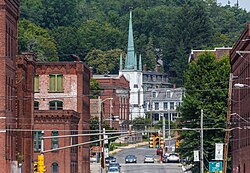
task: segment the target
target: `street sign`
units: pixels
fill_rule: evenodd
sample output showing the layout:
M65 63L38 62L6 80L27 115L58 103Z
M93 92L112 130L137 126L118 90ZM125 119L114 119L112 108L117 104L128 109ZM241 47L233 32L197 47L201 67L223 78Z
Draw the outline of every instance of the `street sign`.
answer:
M91 149L92 153L102 152L102 147L98 146L92 146L92 151Z
M109 149L108 148L104 148L104 156L105 158L109 156Z
M222 171L222 162L209 162L209 172L217 172Z
M222 160L223 160L223 143L216 143L215 148L215 160L219 160L217 161Z
M199 150L195 150L194 153L194 161L197 162L199 161Z
M108 135L104 135L104 144L108 144Z

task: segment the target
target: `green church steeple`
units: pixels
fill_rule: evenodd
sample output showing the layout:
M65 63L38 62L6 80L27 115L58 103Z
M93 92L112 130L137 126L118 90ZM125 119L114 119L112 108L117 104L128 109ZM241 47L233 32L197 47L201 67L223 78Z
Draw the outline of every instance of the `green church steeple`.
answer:
M130 11L129 27L128 40L127 55L125 62L125 69L126 69L137 70L137 66L136 69L135 68L135 58L134 43L133 33L132 22L132 11Z

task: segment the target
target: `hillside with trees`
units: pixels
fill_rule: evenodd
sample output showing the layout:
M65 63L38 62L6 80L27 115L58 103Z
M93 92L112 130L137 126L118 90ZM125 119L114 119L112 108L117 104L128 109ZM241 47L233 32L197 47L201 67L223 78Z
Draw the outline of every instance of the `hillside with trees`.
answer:
M40 61L58 61L71 60L68 55L73 54L77 55L90 66L94 67L96 72L105 73L109 72L118 73L118 68L110 69L119 65L119 57L113 57L119 54L118 49L122 53L126 53L129 11L133 7L133 26L136 51L142 55L142 60L151 71L155 64L158 59L162 59L164 63L164 69L166 73L174 71L175 76L172 81L182 86L184 82L184 72L188 67L187 60L191 49L214 49L214 47L228 46L231 47L238 38L245 25L250 19L250 13L235 6L222 6L216 3L216 0L156 0L152 1L148 0L114 0L110 1L90 0L21 0L21 18L19 24L19 51L32 51L36 52ZM112 64L100 65L100 62L105 62L109 57ZM100 61L94 61L97 57Z

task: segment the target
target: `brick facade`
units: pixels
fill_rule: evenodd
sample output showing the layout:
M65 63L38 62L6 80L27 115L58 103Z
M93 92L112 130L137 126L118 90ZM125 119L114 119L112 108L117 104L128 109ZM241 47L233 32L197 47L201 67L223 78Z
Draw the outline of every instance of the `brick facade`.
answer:
M24 53L17 58L16 84L17 92L17 127L20 131L17 131L17 159L20 165L21 163L20 169L24 172L33 172L33 163L32 165L33 157L33 131L32 133L34 123L33 122L34 117L33 116L34 90L34 86L35 62L35 58L34 54L30 53Z
M239 39L235 44L230 54L231 70L234 77L233 81L232 100L232 109L231 111L232 115L231 119L232 123L232 127L235 128L232 132L233 136L232 137L232 173L250 173L250 132L249 128L250 110L249 104L250 102L250 79L249 81L250 73L250 68L249 64L250 60L250 24L248 24L245 30L242 34ZM234 85L235 83L246 84L246 86L241 88L236 88ZM245 53L242 51L248 51Z
M71 128L69 121L64 115L64 111L72 110L79 113L78 133L89 133L90 125L89 127L90 119L89 106L90 72L83 62L78 61L76 62L71 62L37 63L36 74L38 76L39 86L39 90L35 94L35 101L39 106L40 115L44 117L39 121L35 120L35 129L57 129L66 130L66 132L59 132L59 136L70 132ZM71 163L63 159L56 159L54 160L50 158L58 158L58 152L52 153L45 153L45 162L49 171L51 171L51 166L53 163L57 163L59 168L60 168L59 173L75 173L76 171L75 165L77 168L77 173L90 173L89 150L89 145L83 145L78 147L78 155L68 158L73 161ZM50 92L50 75L56 75L63 75L63 90L59 92ZM46 110L54 111L58 114L58 118L62 119L56 128L54 120L51 120L49 116L46 116ZM63 111L57 113L58 110L50 110L50 101L59 101L63 103ZM89 141L89 136L82 137L78 137L78 143L83 143ZM62 145L60 142L63 140L59 140L59 147L63 146L70 143L70 138L64 138ZM66 159L69 154L70 149L58 151L63 154ZM45 141L45 150L51 149L51 145L49 141ZM50 135L48 131L45 135ZM78 162L74 162L76 157ZM45 111L45 114L43 115L42 111ZM38 116L35 114L36 118Z
M16 132L11 129L16 129L17 125L16 118L16 66L17 44L17 24L19 13L19 0L0 0L0 62L1 66L0 71L0 108L0 158L1 172L8 173L12 171L17 170L17 163L16 136Z
M129 82L123 75L119 77L117 76L111 76L107 77L99 75L94 75L93 77L99 84L102 90L101 96L101 100L103 100L109 98L113 98L113 100L108 100L104 102L103 103L103 121L111 127L121 130L128 130L129 116L129 101L130 97L129 92ZM97 116L97 110L98 106L93 106L97 104L94 104L92 107L91 113L92 113ZM110 120L110 114L112 114L115 118L115 120ZM94 99L93 102L94 103Z

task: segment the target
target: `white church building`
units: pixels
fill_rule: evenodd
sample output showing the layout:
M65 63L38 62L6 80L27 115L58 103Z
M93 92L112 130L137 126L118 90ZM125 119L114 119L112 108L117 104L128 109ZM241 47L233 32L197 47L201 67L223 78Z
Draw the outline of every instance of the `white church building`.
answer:
M130 82L130 105L129 112L130 110L130 115L129 119L132 120L136 118L137 117L145 117L145 115L143 106L144 100L143 101L143 96L142 77L143 79L142 66L141 55L139 55L139 59L137 56L135 52L134 45L133 31L132 24L132 13L130 10L129 28L128 39L128 43L127 52L125 60L125 64L123 64L123 58L121 53L120 60L120 65L119 76L124 75L126 79Z

